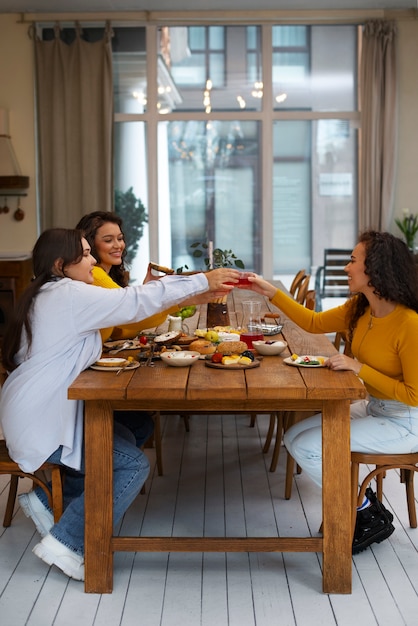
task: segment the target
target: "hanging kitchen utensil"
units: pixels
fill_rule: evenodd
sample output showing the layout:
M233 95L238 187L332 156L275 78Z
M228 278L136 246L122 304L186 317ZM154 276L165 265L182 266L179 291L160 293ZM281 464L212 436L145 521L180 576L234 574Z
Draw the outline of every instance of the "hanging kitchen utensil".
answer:
M24 219L25 215L24 211L20 208L20 197L18 201L18 206L15 212L14 213L14 219L17 221L21 221Z

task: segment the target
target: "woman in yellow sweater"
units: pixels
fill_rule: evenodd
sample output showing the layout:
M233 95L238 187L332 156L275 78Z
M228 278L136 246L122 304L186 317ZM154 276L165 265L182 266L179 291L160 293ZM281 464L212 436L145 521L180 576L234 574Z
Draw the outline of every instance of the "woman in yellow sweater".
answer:
M351 370L363 380L369 395L368 400L352 404L351 414L351 450L360 452L381 453L408 453L418 451L418 271L413 257L403 241L388 233L369 231L362 234L345 269L352 297L343 305L318 314L297 303L268 282L258 277L249 278L253 290L266 296L289 317L306 331L318 334L347 330L354 358L338 353L327 360L326 366L333 370ZM322 479L321 414L298 422L286 432L284 439L285 446L301 468L320 486ZM361 552L372 543L386 539L394 530L392 523L393 517L376 498L369 487L366 500L358 513L352 553Z
M114 213L97 211L86 215L79 221L76 228L82 231L91 248L91 253L98 263L92 269L94 285L110 289L127 287L126 271L124 260L126 253L126 247L121 218ZM154 429L154 422L150 413L133 411L114 411L115 420L124 425L134 434L137 447L141 447L149 438L152 434ZM153 328L165 321L168 314L172 314L178 311L178 307L174 307L139 322L118 327L112 327L101 329L102 340L133 338L144 329ZM150 268L144 281L145 283L153 279Z
M126 252L125 238L122 229L122 220L116 213L96 211L86 215L79 221L76 228L82 230L91 247L91 253L97 261L97 265L93 269L94 284L106 288L118 288L128 286L127 273L124 263ZM153 328L164 322L169 314L173 314L179 311L179 307L173 307L165 311L134 324L130 324L119 327L112 327L101 330L102 340L106 341L111 338L116 340L121 339L133 338L144 329ZM144 283L154 278L149 268Z

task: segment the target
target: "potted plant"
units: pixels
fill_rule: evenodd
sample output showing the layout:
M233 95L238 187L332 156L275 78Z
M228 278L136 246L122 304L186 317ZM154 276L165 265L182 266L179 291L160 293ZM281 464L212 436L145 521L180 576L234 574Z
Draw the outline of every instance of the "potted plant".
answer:
M414 253L414 243L415 237L418 231L418 215L414 215L410 213L409 209L403 209L403 216L402 220L398 219L394 219L396 224L403 234L408 247Z
M223 250L219 248L213 248L212 242L207 243L203 242L196 242L191 245L194 258L203 258L204 264L207 270L224 267L235 267L241 269L245 268L244 263L230 250ZM207 318L206 323L208 328L216 326L230 326L230 321L227 303L227 296L218 299L213 302L209 302L207 306Z
M123 229L126 241L126 261L127 265L131 265L136 255L139 244L139 240L143 237L144 226L148 221L148 217L144 206L140 199L135 196L132 186L125 192L115 189L115 212L119 215L123 222Z
M193 258L203 258L206 268L211 269L223 267L232 267L234 266L241 269L245 268L244 263L239 259L236 256L231 250L223 250L219 248L211 249L210 245L206 243L197 242L190 245L193 250Z

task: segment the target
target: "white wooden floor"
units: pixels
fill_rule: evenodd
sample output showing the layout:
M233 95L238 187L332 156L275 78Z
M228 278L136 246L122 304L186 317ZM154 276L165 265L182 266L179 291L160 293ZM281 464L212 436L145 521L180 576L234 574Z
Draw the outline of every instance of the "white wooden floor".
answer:
M33 524L17 506L12 526L5 530L0 524L0 626L137 626L292 626L332 625L345 626L416 626L418 622L418 529L409 529L404 490L395 471L385 478L385 503L394 513L396 530L390 539L353 558L353 595L324 595L321 590L321 556L313 553L210 554L120 553L115 554L114 592L108 595L84 594L83 583L70 580L58 571L43 564L31 551L38 539ZM122 527L123 534L149 534L268 535L316 534L321 522L321 491L302 474L295 477L292 500L284 501L284 453L276 473L268 473L270 455L263 455L261 450L267 425L268 416L258 416L256 429L250 429L247 415L227 416L191 416L189 433L185 432L183 421L176 416L163 417L164 477L159 477L154 471L155 451L147 450L153 464L146 495L140 495L125 517ZM0 476L0 520L3 516L7 487L7 477ZM27 491L31 484L22 479L19 490Z

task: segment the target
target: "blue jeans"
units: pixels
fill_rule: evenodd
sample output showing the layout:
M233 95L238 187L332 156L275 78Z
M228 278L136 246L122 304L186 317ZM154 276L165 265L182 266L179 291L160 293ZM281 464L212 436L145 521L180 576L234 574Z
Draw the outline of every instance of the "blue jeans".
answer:
M353 403L350 408L351 421L350 426L350 440L351 450L356 452L390 454L418 452L418 407L412 407L393 400L383 400L371 397L369 401L365 400ZM296 462L310 477L318 486L322 486L322 438L321 413L294 424L284 435L284 445Z
M127 428L135 435L136 445L139 448L143 446L148 439L150 438L154 431L154 421L151 413L140 411L135 411L119 410L114 412L114 420Z
M149 473L149 462L145 454L136 446L135 437L127 428L115 422L114 429L113 458L113 520L115 525L119 522L128 508L140 491ZM79 555L84 556L84 450L83 452L81 469L77 472L69 468L65 471L64 486L64 512L58 523L53 526L50 533L59 541ZM48 458L49 462L60 464L61 449L59 448ZM38 487L35 491L42 503L49 509L46 494Z

